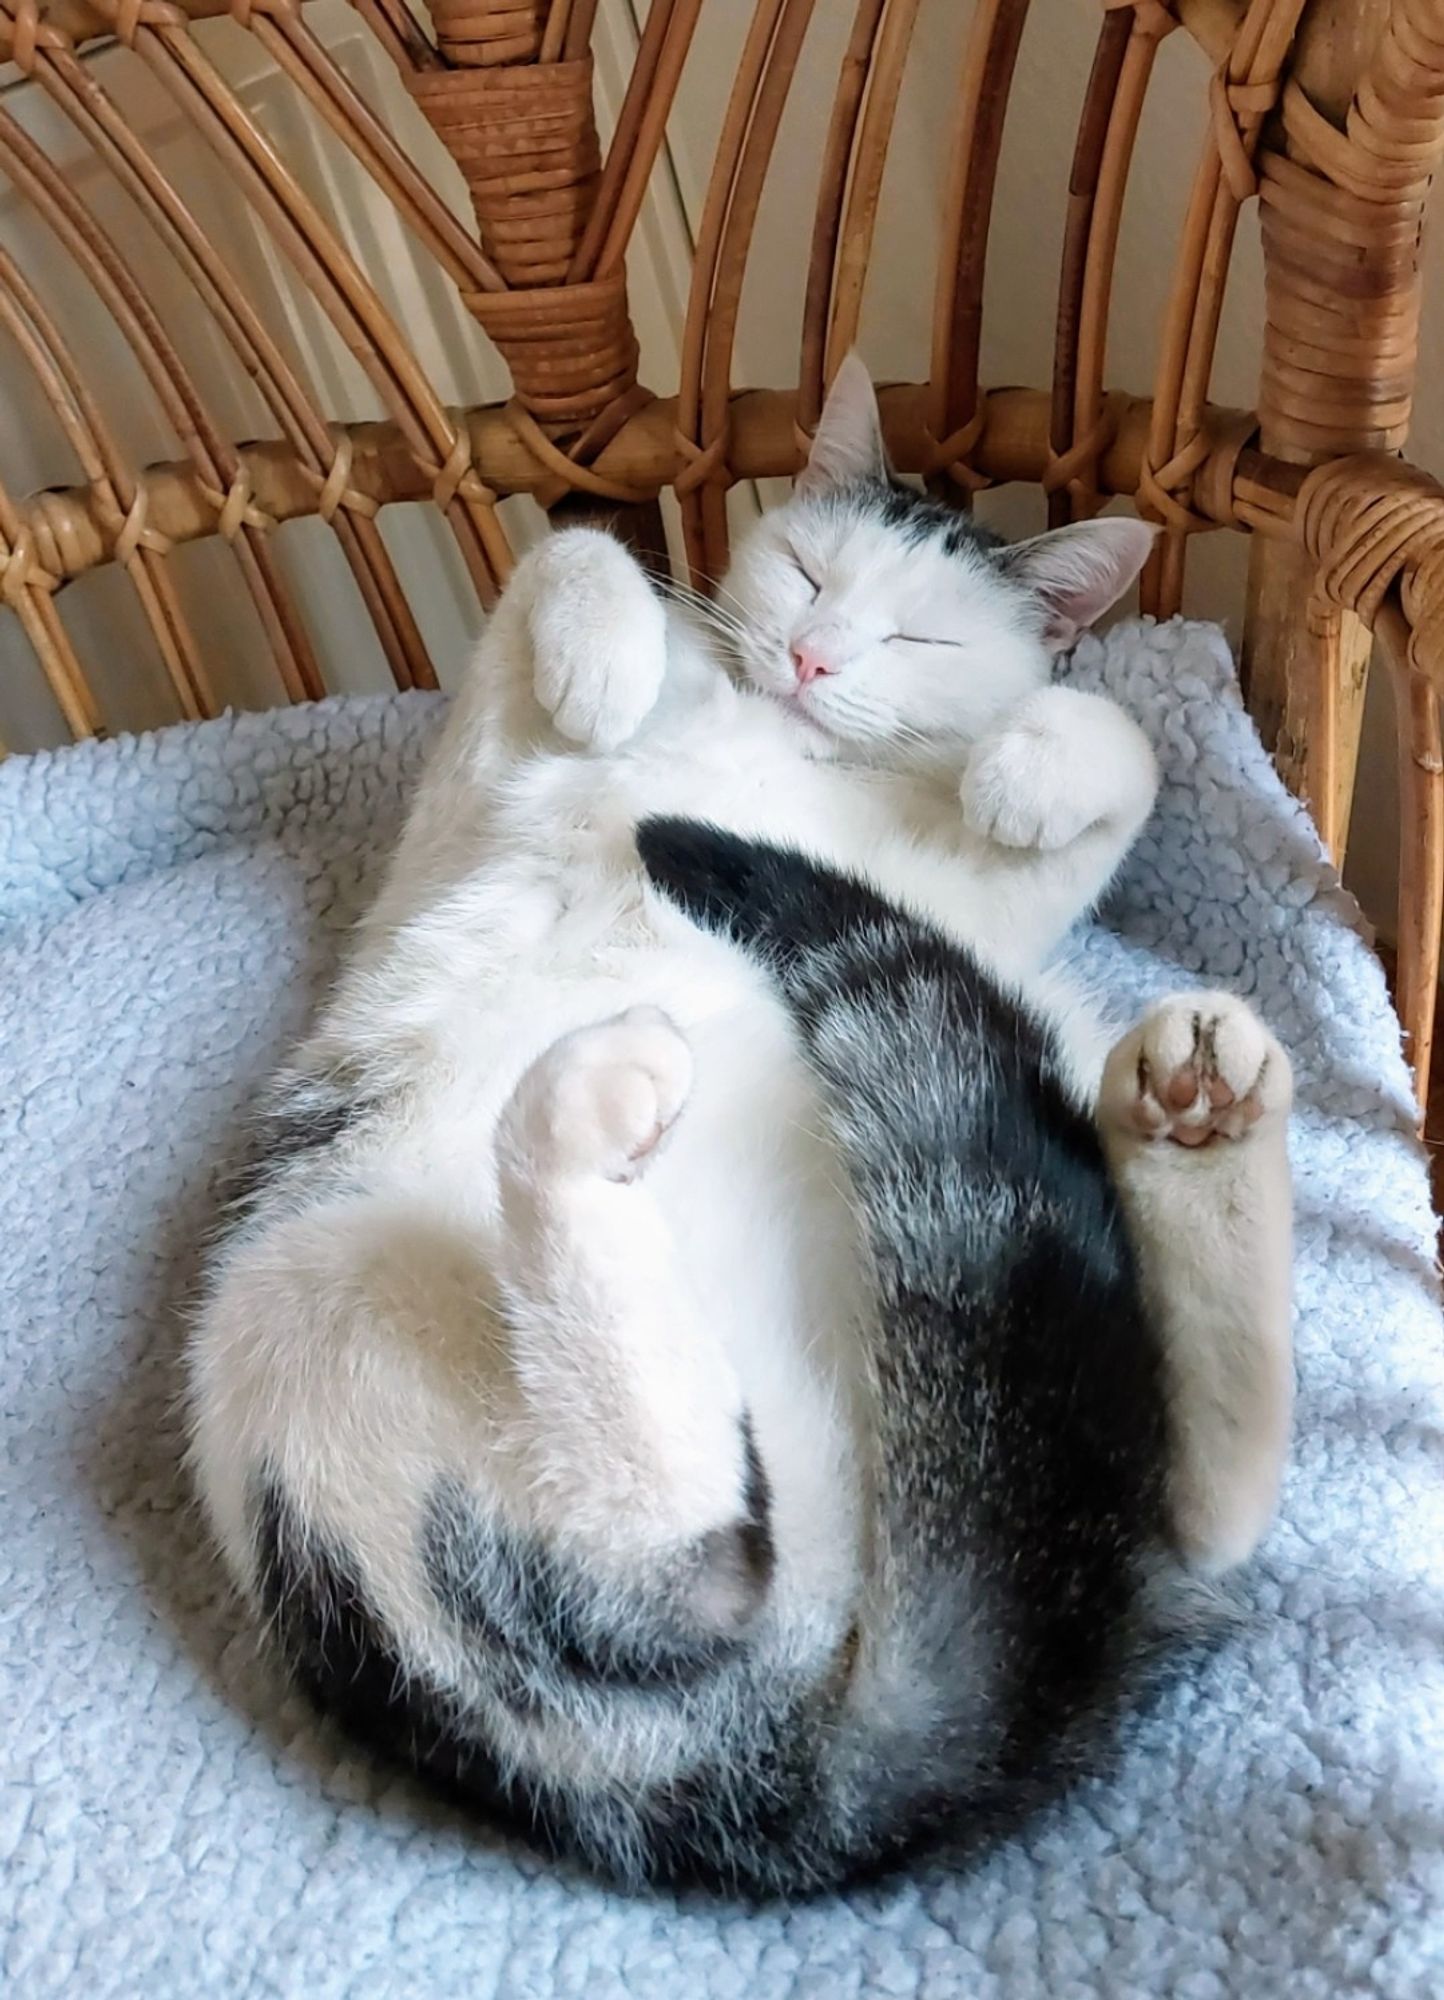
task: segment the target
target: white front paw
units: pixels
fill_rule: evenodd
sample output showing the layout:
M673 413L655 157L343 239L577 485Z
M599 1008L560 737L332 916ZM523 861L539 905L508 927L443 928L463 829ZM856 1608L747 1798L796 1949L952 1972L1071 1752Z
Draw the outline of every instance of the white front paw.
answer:
M558 533L541 553L530 619L536 697L563 737L584 748L605 751L617 748L634 734L656 702L665 673L667 641L665 609L634 559L610 535L578 528Z
M1024 702L995 733L980 740L970 756L959 788L964 820L975 833L999 845L1016 849L1054 850L1071 842L1094 818L1087 791L1078 786L1076 760L1069 756L1066 734L1067 712L1055 713L1055 697L1068 691L1048 688Z
M1145 814L1156 782L1151 751L1138 728L1112 703L1072 689L1049 686L1026 698L991 735L985 736L972 750L959 789L964 822L978 835L1009 849L1051 851L1067 846L1087 830L1118 813L1133 815L1140 804Z

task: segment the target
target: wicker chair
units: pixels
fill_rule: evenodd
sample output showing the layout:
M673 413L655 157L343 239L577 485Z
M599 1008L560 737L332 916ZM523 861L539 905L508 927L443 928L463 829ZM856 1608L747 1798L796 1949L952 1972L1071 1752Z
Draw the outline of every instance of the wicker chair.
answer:
M814 0L756 0L718 143L695 262L675 395L641 384L624 265L702 0L651 0L631 81L604 151L594 119L590 46L597 0L431 0L428 31L401 0L353 1L466 179L476 227L466 229L344 77L288 0L0 0L0 34L16 68L76 126L166 242L273 416L273 436L238 443L208 409L119 244L12 112L0 107L0 162L102 299L183 446L175 464L128 464L65 333L14 258L0 252L0 312L82 468L77 484L20 501L0 486L0 595L22 624L70 730L79 737L128 720L102 710L61 616L66 582L105 562L127 572L186 718L211 711L202 654L166 561L176 544L217 535L229 542L274 654L277 696L303 701L326 692L326 678L276 564L271 538L282 522L316 515L333 530L399 686L435 685L431 662L375 518L387 504L428 499L447 520L480 600L492 600L511 559L497 501L530 492L556 513L605 512L639 545L659 547L658 493L676 492L693 575L712 578L726 558L728 487L797 468L832 365L856 335L893 116L920 0L847 0L852 23L819 175L795 390L734 390L732 361L743 279L769 159ZM981 301L995 174L1027 0L977 0L961 76L927 380L883 392L895 461L959 501L991 482L1039 482L1056 523L1124 494L1165 528L1142 590L1145 611L1176 610L1191 536L1219 526L1252 532L1245 667L1250 705L1285 774L1342 860L1372 636L1395 680L1402 795L1398 993L1421 1095L1426 1093L1444 903L1444 779L1437 696L1444 683L1444 489L1402 461L1416 357L1420 228L1433 164L1444 146L1444 0L1103 0L1069 186L1051 385L990 391L979 384ZM447 407L364 274L206 55L203 16L227 12L246 29L390 199L507 362L515 392L503 406ZM151 152L80 58L103 35L132 47L213 149L385 401L389 422L333 425ZM1159 45L1177 29L1203 46L1212 66L1209 125L1177 251L1150 398L1105 388L1110 285L1135 136ZM1256 412L1216 408L1207 398L1236 220L1259 198L1268 299Z

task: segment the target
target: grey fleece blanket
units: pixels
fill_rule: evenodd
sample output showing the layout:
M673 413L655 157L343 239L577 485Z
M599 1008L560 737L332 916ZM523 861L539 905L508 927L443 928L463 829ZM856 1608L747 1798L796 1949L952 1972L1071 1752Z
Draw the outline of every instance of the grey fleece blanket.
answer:
M298 1030L374 878L441 712L435 697L341 700L15 761L0 770L0 1243L4 1450L0 1489L0 1985L9 1996L261 1995L620 2000L1018 2000L1169 1995L1179 2000L1444 1994L1444 1359L1434 1293L1432 1224L1397 1035L1378 970L1307 822L1278 786L1240 709L1220 636L1204 626L1129 626L1080 649L1074 678L1113 691L1152 731L1167 770L1162 802L1109 915L1076 949L1126 1013L1142 996L1194 978L1232 984L1256 998L1297 1063L1299 1438L1280 1523L1246 1581L1247 1629L1130 1731L1118 1775L1075 1796L967 1877L936 1867L879 1889L790 1911L616 1896L493 1839L355 1754L287 1693L223 1586L187 1494L174 1409L182 1303L247 1097Z

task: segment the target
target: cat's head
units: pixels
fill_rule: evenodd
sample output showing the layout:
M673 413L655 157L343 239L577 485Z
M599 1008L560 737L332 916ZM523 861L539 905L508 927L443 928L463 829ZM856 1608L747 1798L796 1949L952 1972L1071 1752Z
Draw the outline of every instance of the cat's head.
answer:
M1010 547L964 515L897 482L887 462L873 387L862 362L851 355L837 372L804 470L788 502L765 516L742 542L727 578L722 614L733 623L740 668L753 685L790 705L840 745L929 755L949 743L971 741L1030 690L1048 681L1052 660L1129 587L1147 558L1155 530L1135 520L1107 519L1066 527Z

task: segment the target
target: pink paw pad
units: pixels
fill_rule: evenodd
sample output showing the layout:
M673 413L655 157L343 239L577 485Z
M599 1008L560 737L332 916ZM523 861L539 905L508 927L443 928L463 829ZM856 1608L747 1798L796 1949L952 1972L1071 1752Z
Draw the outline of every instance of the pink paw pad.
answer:
M1232 996L1200 995L1166 1001L1147 1018L1139 1031L1134 1096L1128 1111L1139 1133L1190 1148L1243 1137L1278 1099L1288 1102L1287 1060L1249 1008Z

